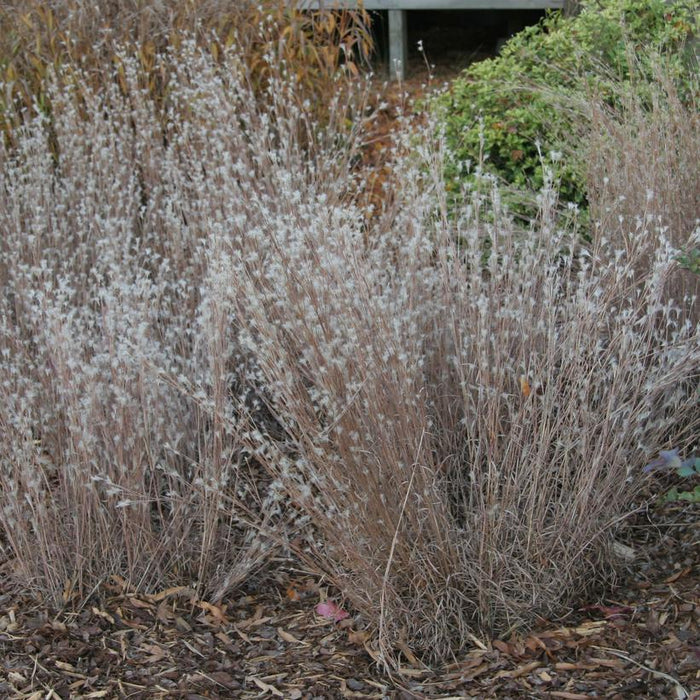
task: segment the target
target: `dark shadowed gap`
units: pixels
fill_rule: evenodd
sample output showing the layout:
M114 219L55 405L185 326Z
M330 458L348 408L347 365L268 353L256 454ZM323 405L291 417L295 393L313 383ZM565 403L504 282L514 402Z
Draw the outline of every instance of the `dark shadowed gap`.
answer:
M408 33L408 56L407 77L427 71L425 57L435 66L434 73L436 77L447 76L467 67L472 62L495 56L503 42L509 37L526 27L536 24L545 14L544 10L455 10L419 11L407 11ZM371 11L371 15L376 49L374 67L376 71L387 71L388 57L388 11ZM418 50L421 41L426 55Z

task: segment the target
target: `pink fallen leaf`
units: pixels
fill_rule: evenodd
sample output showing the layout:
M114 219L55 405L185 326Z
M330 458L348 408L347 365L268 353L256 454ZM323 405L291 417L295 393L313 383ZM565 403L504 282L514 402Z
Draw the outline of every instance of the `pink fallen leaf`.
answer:
M333 621L338 622L349 617L349 613L341 608L331 601L327 601L318 604L315 608L315 612L319 615L325 618L335 620Z

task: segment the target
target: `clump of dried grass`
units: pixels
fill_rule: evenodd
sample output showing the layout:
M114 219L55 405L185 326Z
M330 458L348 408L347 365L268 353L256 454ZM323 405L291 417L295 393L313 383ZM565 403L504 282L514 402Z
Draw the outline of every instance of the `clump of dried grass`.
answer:
M667 59L661 56L648 57L643 63L632 56L629 61L633 68L631 83L623 84L608 75L604 87L607 95L590 95L582 107L585 118L577 141L587 177L591 201L591 212L594 225L619 241L627 257L644 239L645 227L661 228L670 245L687 255L700 252L700 175L696 164L700 149L698 99L700 92L696 58L689 57L690 65L680 79L672 72ZM670 297L678 299L697 294L698 275L676 270L665 293ZM692 314L696 323L700 315L700 300L696 298Z
M325 149L337 172L326 189L346 187L347 162L332 145L340 129L319 125L300 107L302 88L261 101L237 46L218 58L186 39L162 60L170 75L167 102L143 87L141 57L124 49L110 79L95 88L88 71L63 70L45 84L52 111L27 114L0 152L2 171L1 325L3 406L0 417L4 436L2 524L16 559L16 575L24 584L56 599L83 598L104 579L116 573L136 587L149 589L175 582L195 583L202 595L221 596L268 556L271 540L259 537L279 511L279 496L254 474L240 437L238 395L232 394L239 357L230 306L223 304L218 260L210 259L216 237L249 209L264 220L280 191L274 181L291 173L307 179L306 154L316 138L329 144ZM327 105L348 117L342 91ZM273 54L269 75L275 78Z
M217 0L162 0L120 0L116 2L85 3L80 0L9 0L0 7L0 80L5 84L0 99L0 127L9 140L25 112L31 113L37 104L48 115L51 111L51 100L46 90L47 80L53 71L79 71L78 81L86 81L94 88L116 80L125 92L129 88L121 66L121 56L125 46L138 61L138 88L147 90L159 105L167 99L171 66L167 59L185 38L193 40L216 61L234 45L259 100L265 99L270 82L281 73L299 84L295 98L321 120L328 121L327 97L344 86L337 78L340 71L356 79L374 49L368 15L362 9L306 12L286 0L239 0L232 2Z
M441 145L432 125L399 128L390 205L369 222L352 200L359 185L348 173L367 125L361 95L338 90L321 127L302 106L296 82L273 70L262 104L235 47L214 58L184 40L170 64L168 100L161 106L139 85L139 58L122 60L128 100L118 82L96 93L87 81L77 83L78 100L64 82L52 95L51 133L44 116L35 116L1 152L0 222L6 232L0 253L3 288L0 310L0 424L6 436L0 453L1 523L15 558L17 574L56 596L74 586L84 596L107 575L118 574L145 588L194 580L204 596L221 596L264 557L266 547L306 528L289 546L328 576L376 634L382 661L395 667L403 645L434 661L458 652L479 631L499 633L556 613L615 571L611 536L632 503L642 466L661 446L688 447L697 435L698 327L686 300L668 295L679 269L674 246L655 217L643 217L633 246L626 251L619 229L598 226L586 246L558 220L554 182L540 194L540 214L527 230L513 226L488 182L466 198L456 217L447 216Z
M456 225L447 215L447 196L440 181L425 174L441 172L439 151L408 137L409 159L396 162L398 189L391 211L366 238L345 207L325 226L317 226L327 207L306 199L290 221L275 221L253 240L244 229L229 243L231 296L238 300L243 342L256 362L251 382L266 387L268 403L286 435L274 444L266 434L251 436L260 456L323 535L305 550L378 629L381 652L389 664L398 639L438 659L464 645L475 628L500 632L555 614L614 575L613 532L631 508L643 463L661 444L693 445L698 426L695 396L700 365L697 322L690 295L672 299L667 291L683 273L660 219L648 216L636 231L635 247L626 250L619 230L599 225L586 245L558 222L554 183L540 194L540 216L524 233L499 209L497 188L485 199L476 192ZM270 256L259 255L264 240L272 241Z

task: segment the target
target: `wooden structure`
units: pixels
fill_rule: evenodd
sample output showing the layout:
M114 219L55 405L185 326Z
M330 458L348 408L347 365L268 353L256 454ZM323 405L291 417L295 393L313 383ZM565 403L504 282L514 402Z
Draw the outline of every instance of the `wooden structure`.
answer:
M302 9L315 10L323 8L330 9L355 9L362 7L367 10L388 10L389 38L389 52L390 72L398 78L403 79L408 51L406 12L413 10L538 10L549 8L560 9L564 7L565 0L363 0L302 0L297 0L297 5Z

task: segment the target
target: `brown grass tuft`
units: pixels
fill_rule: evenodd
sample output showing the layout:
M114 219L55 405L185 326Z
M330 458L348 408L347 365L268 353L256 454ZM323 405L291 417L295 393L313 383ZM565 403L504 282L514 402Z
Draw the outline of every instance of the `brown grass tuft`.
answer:
M153 64L167 69L167 95L143 87L142 57L125 47L114 79L95 86L89 71L61 71L45 83L52 110L25 112L0 150L0 392L0 526L13 558L13 573L36 591L64 601L83 600L111 574L145 590L193 583L202 597L219 598L264 562L272 547L287 546L330 578L375 637L381 661L394 669L406 647L432 662L457 654L477 633L499 634L563 612L589 590L615 576L614 531L633 506L643 466L662 448L690 449L697 439L700 336L693 308L683 296L676 250L662 223L677 201L671 185L645 201L630 245L629 214L601 196L592 203L600 221L586 244L558 217L555 182L539 193L539 215L529 228L516 228L499 205L499 189L485 178L450 215L442 174L444 156L435 125L398 123L390 206L369 221L353 198L363 183L351 169L369 126L362 87L342 79L320 119L305 108L306 90L273 53L263 100L238 45L204 51L197 36L182 36L178 46ZM602 119L592 166L611 168L610 134L624 136L628 116ZM657 138L647 146L667 149L671 142ZM687 122L674 112L675 129Z

